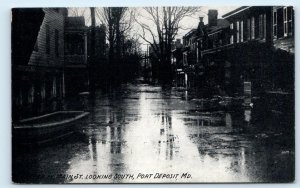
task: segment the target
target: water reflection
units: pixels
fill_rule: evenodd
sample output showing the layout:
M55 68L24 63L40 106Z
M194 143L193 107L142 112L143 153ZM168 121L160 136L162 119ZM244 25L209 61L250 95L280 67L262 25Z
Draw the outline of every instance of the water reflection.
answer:
M251 118L251 110L250 109L246 109L244 112L245 120L249 125Z
M225 116L225 123L226 127L232 127L232 117L230 113L226 113Z
M251 109L243 109L235 111L224 111L220 110L200 111L197 102L203 99L187 100L196 97L185 91L175 91L171 88L140 84L134 85L128 84L120 88L108 92L100 92L95 99L91 102L89 108L92 113L86 127L82 127L81 134L88 142L75 142L61 148L60 159L68 165L62 167L63 174L105 175L126 173L130 174L147 173L190 173L193 179L150 179L146 182L222 182L277 181L282 176L274 175L264 176L271 173L270 169L276 162L277 168L274 172L281 170L286 171L286 167L293 165L292 160L285 160L292 158L292 153L281 155L281 150L270 147L250 133L242 130L244 123L250 123L252 118ZM106 178L98 179L87 179L73 179L65 182L94 183L125 182L129 183L136 182L144 182L144 179L110 179ZM54 157L45 155L48 151L53 152L55 145L50 150L45 148L41 149L38 159L49 164ZM50 168L54 174L57 170ZM29 153L27 157L32 157Z
M162 112L160 116L161 120L160 137L158 141L158 153L162 159L168 160L172 160L173 158L174 151L173 149L174 147L175 137L172 130L172 118L170 114L165 112Z

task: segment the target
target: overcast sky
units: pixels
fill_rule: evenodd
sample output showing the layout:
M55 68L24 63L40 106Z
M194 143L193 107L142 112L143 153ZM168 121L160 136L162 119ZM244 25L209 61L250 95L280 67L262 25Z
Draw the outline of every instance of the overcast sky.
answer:
M204 23L207 24L208 17L207 14L209 9L214 9L218 10L218 18L222 18L222 15L239 7L235 6L203 6L200 11L191 17L188 17L183 20L182 19L181 25L184 29L179 30L178 34L175 38L181 38L188 32L192 29L197 27L199 22L199 16L203 16L204 18ZM86 24L90 26L90 12L88 8L82 8L80 9L76 8L78 13L78 11L82 12L86 19ZM133 29L132 34L137 34L141 32L140 26L136 24ZM69 9L72 11L69 11L69 16L74 16L74 14L72 10L75 10L71 8ZM143 23L147 23L147 20L143 19L144 18L139 17ZM146 50L146 45L142 45L143 50ZM141 39L140 42L146 44L146 42ZM98 20L97 21L97 25L98 24L102 23ZM141 10L140 8L135 9L137 10ZM141 14L143 14L142 10Z

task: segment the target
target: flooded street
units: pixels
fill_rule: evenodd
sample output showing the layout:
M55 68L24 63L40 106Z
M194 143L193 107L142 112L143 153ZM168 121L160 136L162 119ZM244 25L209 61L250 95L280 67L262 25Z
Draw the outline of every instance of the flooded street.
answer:
M173 182L287 182L294 180L294 137L293 132L294 124L283 118L278 114L259 117L262 113L255 105L260 103L253 102L255 107L243 108L241 105L229 110L221 108L205 108L205 100L196 95L194 91L168 86L154 85L138 80L107 91L98 90L95 99L89 103L90 114L85 126L78 129L70 137L33 148L29 146L13 146L13 182L48 183L123 183L154 182L158 183Z

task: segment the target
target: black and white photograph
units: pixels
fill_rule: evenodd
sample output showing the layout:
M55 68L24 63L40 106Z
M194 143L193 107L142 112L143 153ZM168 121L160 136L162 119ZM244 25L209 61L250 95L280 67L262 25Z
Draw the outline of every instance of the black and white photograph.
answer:
M11 181L16 184L82 184L191 183L293 183L295 178L295 28L294 7L289 5L279 6L154 6L140 7L16 7L11 10Z

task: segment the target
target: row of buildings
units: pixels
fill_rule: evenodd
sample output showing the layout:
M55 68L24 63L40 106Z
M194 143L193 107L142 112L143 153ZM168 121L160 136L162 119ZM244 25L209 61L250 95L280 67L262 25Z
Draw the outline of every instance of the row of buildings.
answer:
M180 39L176 41L173 50L173 57L172 61L175 68L177 85L181 85L186 87L195 86L205 88L218 94L222 93L230 96L242 94L246 92L250 92L254 95L264 92L269 92L294 93L294 11L292 6L242 6L218 18L218 10L208 10L208 24L204 24L203 17L201 17L197 28L190 30L183 38L183 45Z
M12 112L13 120L30 116L33 116L57 110L63 108L63 100L65 96L79 93L88 89L88 69L89 53L91 45L90 42L91 29L85 25L85 21L84 17L69 17L67 8L16 8L12 10ZM95 46L97 53L96 60L100 61L104 57L106 41L105 38L105 26L100 26L95 28L96 34Z

